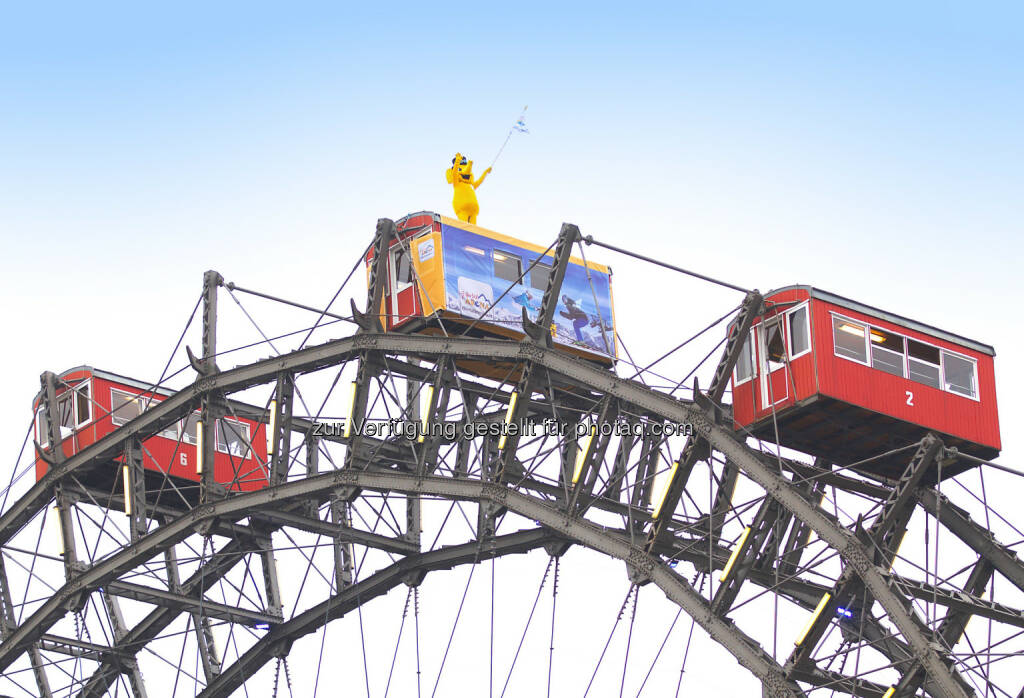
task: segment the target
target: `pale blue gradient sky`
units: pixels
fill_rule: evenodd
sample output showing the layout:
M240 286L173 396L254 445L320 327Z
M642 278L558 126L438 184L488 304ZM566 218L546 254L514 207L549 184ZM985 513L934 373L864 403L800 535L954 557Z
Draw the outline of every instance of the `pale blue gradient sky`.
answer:
M528 103L531 135L515 137L480 193L483 225L537 239L550 237L563 219L575 221L588 233L763 289L798 281L818 285L1004 346L1000 316L1019 284L1024 176L1024 46L1020 33L1024 12L1016 5L861 5L843 10L806 3L766 9L753 2L714 10L692 5L628 6L518 4L501 9L401 6L382 9L240 3L212 9L199 4L168 9L50 7L45 14L7 8L0 32L0 211L4 296L25 303L58 291L40 279L40 262L94 271L83 293L117 297L129 267L136 282L168 302L193 289L203 269L215 266L230 278L265 278L306 298L333 290L335 265L348 268L352 247L362 248L376 218L420 209L449 210L450 194L440 172L456 149L489 163L522 105ZM621 307L632 297L621 260L616 294ZM52 356L55 367L75 359Z
M87 363L148 379L158 375L197 294L203 269L217 268L230 280L313 303L328 299L370 237L375 219L422 209L451 210L443 169L457 149L486 166L525 103L531 135L515 136L480 193L482 226L548 242L565 219L579 224L586 234L761 290L796 282L812 284L994 344L1006 463L1024 467L1024 445L1016 432L1024 380L1017 308L1024 257L1024 10L1018 3L856 3L840 9L829 3L732 3L726 9L694 3L588 4L418 4L341 8L337 4L179 3L163 10L122 5L5 7L0 17L0 283L6 320L1 353L9 373L1 415L0 454L14 458L41 370ZM588 249L588 256L612 263L620 331L637 356L653 358L738 302L737 295L652 271L637 263Z

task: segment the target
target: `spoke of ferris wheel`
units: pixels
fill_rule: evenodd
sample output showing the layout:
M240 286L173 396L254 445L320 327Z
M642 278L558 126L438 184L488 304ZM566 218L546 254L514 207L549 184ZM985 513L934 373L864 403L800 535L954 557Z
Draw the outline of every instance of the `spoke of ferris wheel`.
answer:
M515 653L499 697L503 698L506 692L518 659L533 617L553 563L557 559L553 556L549 558L548 563L544 571L533 603L527 619Z
M586 698L593 684L609 646L614 636L616 630L622 618L622 616L630 600L638 587L631 583L626 595L617 613L615 621L596 663L592 674L583 695Z
M434 698L438 689L455 634L457 628L472 579L477 565L473 563L470 568L466 583L452 627L442 658L431 694L431 698Z
M991 522L987 520L990 515L995 516L1002 523L1007 526L1016 534L1024 539L1024 531L1016 527L997 511L988 506L988 504L973 491L958 480L954 478L953 482L968 495L979 503L983 505L985 513L986 519L985 527L991 530ZM983 479L983 472L979 468L979 473L982 473Z
M3 497L0 501L0 511L6 510L8 497L14 486L23 477L34 470L35 464L31 461L19 472L17 467L21 461L33 432L34 426L34 416L30 421L17 456L11 469L11 477L8 484L2 490Z

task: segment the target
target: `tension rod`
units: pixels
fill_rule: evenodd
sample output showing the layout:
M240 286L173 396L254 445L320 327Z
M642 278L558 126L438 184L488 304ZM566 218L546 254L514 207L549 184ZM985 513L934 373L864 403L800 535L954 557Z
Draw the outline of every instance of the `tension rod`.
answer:
M239 286L233 282L229 282L224 286L230 291L237 291L263 298L310 311L329 317L355 324L355 320L351 317L347 317L332 313L326 310L320 309L293 301L288 300Z
M695 272L658 260L606 243L595 240L592 236L588 235L581 239L589 245L595 245L660 266L716 284L725 287L744 293L750 293L748 289Z

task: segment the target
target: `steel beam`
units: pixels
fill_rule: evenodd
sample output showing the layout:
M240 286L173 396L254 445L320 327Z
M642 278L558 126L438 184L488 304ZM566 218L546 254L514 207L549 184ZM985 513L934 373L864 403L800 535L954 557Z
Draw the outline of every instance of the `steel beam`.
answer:
M107 611L115 643L123 640L127 632L123 615L118 601L108 589L100 592ZM142 675L135 657L122 657L121 661L124 672L127 676L132 695L136 698L144 698L148 696Z
M727 576L723 578L713 597L711 605L712 611L723 616L728 613L750 571L754 568L765 569L772 567L775 560L781 534L779 527L780 520L784 520L783 509L776 499L766 496L763 500L751 524L737 544L738 548L733 554L734 563ZM713 541L718 536L712 536Z
M805 550L809 542L812 530L803 520L795 519L783 547L780 559L777 566L780 576L789 576L795 574L799 568ZM794 480L794 487L799 491L803 492L809 502L820 504L824 496L824 486L819 478L802 478L798 475ZM815 466L824 471L822 459L816 459Z
M908 464L899 485L893 489L869 532L864 533L861 528L859 537L873 546L869 553L874 565L881 565L888 570L894 552L889 549L890 542L897 529L901 532L909 518L908 510L913 511L913 492L932 464L941 447L941 442L930 434L921 443ZM866 597L869 592L864 585L864 581L853 567L847 567L823 602L800 639L786 664L789 671L808 671L814 649L837 617L837 612L840 606L857 615L869 611L871 604Z
M384 594L403 583L410 574L425 574L431 571L454 568L459 565L472 564L497 556L526 552L541 547L555 538L542 530L530 530L497 537L481 546L476 542L442 548L405 558L355 583L342 588L328 599L274 628L198 694L197 698L212 698L231 695L271 659L286 655L295 640L316 631L330 621L343 616L365 603Z
M66 458L62 446L63 436L60 430L62 420L60 415L56 398L56 386L57 378L52 372L46 371L40 377L43 411L46 416L47 448L50 458L55 464L59 464Z
M48 600L0 647L0 669L6 668L27 644L34 641L64 613L63 605L70 594L97 588L117 575L128 571L160 550L188 536L197 524L214 517L236 518L246 515L255 508L279 505L308 496L315 491L347 486L384 491L434 495L457 499L486 500L510 509L584 545L625 561L642 572L662 589L754 674L778 689L778 695L803 696L802 692L782 675L781 669L763 649L736 627L711 615L706 602L684 579L654 557L584 520L569 519L557 508L498 484L372 471L337 470L323 475L217 501L195 510L192 515L171 522L152 532L136 545L123 550L82 573L72 589L68 584Z
M272 434L270 435L271 453L270 481L274 484L279 484L287 479L290 456L290 440L292 429L292 417L294 397L294 376L290 373L282 372L278 377L273 408L274 414L272 421Z
M569 504L569 509L581 516L592 501L591 493L593 492L613 431L602 427L614 425L618 412L618 406L615 400L609 398L602 401L595 422L590 426L594 433L583 443L587 451L577 453L577 459L583 459L574 465L574 469Z
M277 568L277 563L271 533L259 537L256 541L260 548L260 554L266 598L266 604L269 615L280 617L283 610L283 603Z
M1024 628L1024 609L1016 608L984 599L965 590L949 589L891 574L894 586L913 598L947 608L949 613L959 613L987 618L1015 627ZM829 586L799 578L792 573L778 576L772 568L751 566L747 574L747 580L765 589L774 589L784 596L807 610L813 610L823 594L832 590ZM665 557L690 563L697 570L708 574L724 568L733 550L718 543L709 551L706 538L676 539L669 543L660 545L656 552ZM628 532L621 531L617 533L628 540Z
M214 465L216 452L217 422L221 415L217 398L219 394L214 391L204 391L200 396L200 423L198 435L202 442L197 451L197 465L200 483L200 501L205 502L216 496L215 469ZM202 359L194 366L202 377L208 377L220 372L216 361L217 349L217 289L224 281L219 273L211 270L204 273L202 300L203 304L202 323Z
M931 487L920 490L920 505L973 550L991 563L997 571L1019 589L1024 591L1024 565L1013 548L998 541L989 529L973 520L967 511L957 506L935 489Z
M203 597L162 590L121 580L108 583L104 589L108 595L125 598L158 606L181 610L250 627L256 627L280 624L283 620L280 608L275 609L269 602L267 612L246 609L233 605L219 603Z
M970 607L959 606L950 609L938 626L938 636L943 645L950 651L958 644L972 615ZM984 593L985 588L992 576L994 569L992 563L982 557L974 566L964 586L963 594L976 597ZM892 698L909 698L917 693L918 689L923 685L927 677L916 661L911 667L904 672Z
M528 338L523 340L540 348L553 345L550 329L559 298L562 285L569 264L573 243L581 237L578 227L564 222L560 231L554 247L553 267L550 271L536 322L530 319L524 306L522 314L523 329ZM505 482L506 472L512 467L516 451L524 429L540 367L532 362L525 362L513 394L517 397L515 404L510 406L506 423L516 429L502 436L501 446L495 478L497 482Z
M381 310L388 274L390 247L390 241L396 237L396 227L393 221L382 217L377 223L373 242L368 281L368 290L365 314L359 312L353 303L352 307L353 315L363 332L379 332L383 330L384 324Z
M427 421L435 418L434 411L437 405L436 392L440 382L443 367L439 365L437 369L436 384L431 384L428 403L425 410L421 409L421 393L425 382L406 377L406 400L405 413L409 421L417 425L417 430L423 421L423 414L427 415ZM406 497L406 526L403 537L416 546L419 551L422 525L421 508L421 499L417 496ZM419 474L426 470L426 452L428 443L433 444L437 442L437 437L419 433L416 440L419 445L413 448L416 452L416 464L415 471ZM419 361L411 357L409 363L417 365Z
M705 436L714 448L736 463L743 472L800 519L808 523L819 537L840 554L849 567L861 578L866 588L881 604L945 695L960 698L966 694L929 641L923 622L912 609L906 607L903 594L893 587L888 571L877 566L868 550L851 533L832 521L817 507L808 502L790 483L766 465L745 445L735 440L732 433L715 423L714 417L695 405L685 403L622 379L600 374L598 370L555 352L545 352L537 359L553 371L574 378L584 384L673 420L691 423L696 434Z
M125 511L129 518L130 537L134 543L147 533L148 527L146 512L146 489L144 463L144 454L142 442L137 438L129 441L126 445L122 470Z
M335 574L335 588L341 589L352 584L354 578L355 558L352 541L344 539L339 535L335 535L333 539ZM340 531L351 530L351 506L345 497L339 495L334 497L330 502L330 515L334 526Z
M277 526L286 526L343 541L402 555L412 554L419 550L415 544L403 538L396 538L358 529L334 522L330 522L317 518L311 518L291 511L265 509L253 513L253 520L271 523Z
M5 641L17 627L17 619L14 608L2 549L0 549L0 641ZM40 642L30 644L27 653L33 673L41 698L52 698L52 693L40 649Z
M708 406L713 409L720 403L740 354L749 335L754 319L762 312L763 298L757 290L748 293L733 325L735 329L728 335L725 347L706 396ZM693 434L689 439L679 460L674 475L667 484L660 510L664 515L652 522L648 535L648 550L652 549L667 532L666 522L670 519L682 496L691 473L696 463L710 456L709 443L702 435ZM726 470L723 474L723 480L736 477L727 461ZM699 388L695 387L694 397L699 396Z
M320 448L320 437L314 435L311 430L303 433L305 456L305 477L311 477L316 476L319 472ZM320 512L319 514L320 502L313 498L311 498L305 503L304 516L310 519L319 520Z
M204 673L208 681L220 671L221 663L215 646L210 618L203 611L202 605L176 601L175 605L165 603L162 608L179 610L185 608L191 608L190 617L197 644L198 653ZM171 546L164 552L168 586L172 593L180 598L185 596L181 593L182 587L175 546ZM198 590L198 595L202 595L207 583L212 583L217 578L215 573L208 582L205 578ZM211 567L217 568L216 563L211 563ZM98 672L93 678L103 675Z
M185 609L179 605L161 606L155 609L129 631L118 645L110 649L112 653L83 685L79 693L80 698L98 698L115 683L123 668L119 655L133 656L142 650L144 646L157 637ZM179 595L190 596L200 593L202 589L208 588L227 573L241 558L253 551L244 547L252 545L249 541L235 540L216 553L183 584L178 577L177 564L173 554L173 547L166 548L169 584ZM206 632L203 626L209 624L208 618L193 613L193 622L199 633ZM204 665L211 660L204 657Z
M44 634L41 638L39 644L40 649L47 651L97 662L101 662L112 657L116 657L118 661L123 661L131 656L118 653L111 647L81 640L74 638L69 638L48 634Z

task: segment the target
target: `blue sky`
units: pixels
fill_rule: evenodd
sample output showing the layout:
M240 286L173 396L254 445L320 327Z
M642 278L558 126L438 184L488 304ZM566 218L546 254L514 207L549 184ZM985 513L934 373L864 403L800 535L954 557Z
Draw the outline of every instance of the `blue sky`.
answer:
M807 282L995 345L1006 463L1024 468L1024 444L1016 433L1024 380L1017 309L1024 256L1024 9L1015 3L820 3L640 4L588 2L557 6L553 3L361 5L278 3L173 4L161 9L133 4L6 6L0 15L0 295L6 318L0 352L10 373L0 411L3 423L19 425L0 434L0 455L14 458L41 372L86 363L142 378L158 376L198 293L203 270L215 267L230 281L315 304L329 298L371 236L375 220L429 208L449 215L451 194L442 172L457 150L487 166L525 103L530 135L515 135L479 194L481 225L547 245L565 220L602 240L761 290ZM679 277L653 275L649 267L594 250L592 257L613 266L619 332L639 358L653 358L738 303L737 295Z
M103 246L103 258L140 253L154 234L174 235L191 252L198 241L222 247L244 234L264 245L283 229L401 215L407 208L447 208L446 190L436 171L456 149L488 162L523 103L530 103L531 137L514 141L482 194L485 222L532 226L542 216L658 220L669 210L701 226L732 222L754 241L768 228L784 229L798 241L827 241L832 227L872 239L898 228L949 236L968 226L986 241L1012 237L1021 174L1022 48L1015 31L1021 16L1007 7L931 7L828 9L810 3L771 10L737 4L724 13L683 5L606 9L588 3L562 9L524 3L498 10L400 6L384 11L313 6L224 5L159 11L109 6L100 11L64 8L45 17L8 11L0 54L2 82L0 200L16 254L31 257L40 236L76 252Z
M482 166L491 160L524 103L531 135L514 137L480 194L483 225L531 239L549 238L566 219L592 234L762 289L797 282L812 283L991 342L1001 349L1001 300L1018 290L1024 168L1024 48L1019 29L1024 11L1012 4L821 5L734 3L723 9L694 4L633 5L391 6L385 8L239 3L166 8L50 6L45 12L8 7L0 31L0 232L5 242L2 281L6 299L20 298L27 323L39 318L31 299L66 292L39 281L38 260L93 270L86 292L122 303L126 268L160 305L191 294L204 268L218 268L229 278L267 278L286 295L327 298L335 287L333 264L348 269L351 247L363 247L376 218L423 209L450 211L450 193L441 173L455 150L467 153ZM630 295L620 274L617 304ZM53 355L55 366L75 360Z

